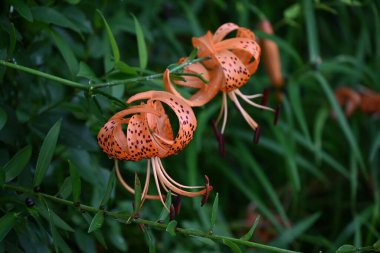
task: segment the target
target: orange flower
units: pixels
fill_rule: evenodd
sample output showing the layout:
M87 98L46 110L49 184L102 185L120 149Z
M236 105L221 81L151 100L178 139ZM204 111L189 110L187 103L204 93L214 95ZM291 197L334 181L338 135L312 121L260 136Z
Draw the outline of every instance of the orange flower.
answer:
M246 84L251 76L256 72L260 59L260 48L255 39L254 33L248 29L236 25L232 23L226 23L217 29L214 35L209 30L205 35L198 38L193 38L193 45L198 48L198 57L211 57L202 63L209 69L219 69L222 77L222 83L220 89L223 93L223 100L221 109L216 124L223 118L221 133L221 137L224 132L227 120L227 96L232 100L246 121L255 132L256 138L259 133L259 127L255 120L249 115L240 103L238 98L255 107L272 111L274 110L265 106L256 103L251 100L262 96L261 94L251 95L245 95L238 89ZM224 38L228 35L235 30L237 35L233 38Z
M137 161L149 158L147 165L147 175L142 193L142 203L147 199L160 199L167 210L161 191L161 187L167 192L171 190L174 194L192 197L203 195L207 197L212 188L206 181L206 187L200 186L189 186L181 185L171 178L165 170L160 159L179 152L186 147L192 138L197 125L195 116L190 106L182 99L164 91L149 91L134 95L128 99L127 104L140 100L147 99L146 103L130 107L112 116L109 120L98 133L98 142L103 151L111 158L115 159L115 166L118 178L124 187L129 191L134 193L134 189L125 182L121 175L117 160L126 160ZM167 104L175 113L179 121L179 129L175 139L169 119L161 103ZM154 179L156 184L158 195L148 195L150 171L152 165ZM184 190L190 188L205 188L197 192L192 192ZM127 125L126 130L123 130L123 125Z

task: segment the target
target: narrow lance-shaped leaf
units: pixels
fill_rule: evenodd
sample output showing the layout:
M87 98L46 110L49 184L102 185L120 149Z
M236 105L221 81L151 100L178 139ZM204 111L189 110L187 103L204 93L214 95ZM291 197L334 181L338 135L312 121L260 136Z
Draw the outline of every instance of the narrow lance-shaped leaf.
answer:
M70 178L72 186L72 192L73 200L74 202L78 202L80 198L81 188L81 182L80 177L78 173L77 169L74 164L70 161L68 161L69 164Z
M106 249L108 248L103 235L100 230L95 230L94 232L93 230L93 235L95 235L95 237L100 244ZM90 225L92 220L91 216L87 213L82 213L83 218L84 218L89 225Z
M98 211L93 218L89 227L88 232L89 233L90 233L102 227L104 220L104 211Z
M140 67L143 69L145 69L147 65L148 59L147 50L143 32L142 28L139 22L135 16L133 14L132 16L134 20L135 28L135 29L137 40L138 51L139 53Z
M216 222L217 215L218 211L218 201L219 203L218 193L216 193L216 196L213 203L211 215L210 222L210 230L212 230L213 229Z
M49 131L44 140L41 147L37 162L35 176L34 175L33 186L35 186L40 185L46 173L53 156L57 142L60 130L60 128L62 120L60 118L53 126Z
M46 202L45 207L42 206L38 206L37 209L40 215L46 219L47 221L52 222L54 226L59 227L59 228L69 232L74 232L74 229L67 223L61 218L52 210L48 208L47 204Z
M105 18L99 9L98 11L97 9L97 13L99 14L103 21L104 25L105 26L109 41L110 42L113 54L115 63L119 61L120 61L120 54L118 46L114 37L112 31L107 22Z
M242 252L238 245L231 241L226 239L223 239L223 243L227 246L235 253L242 253Z
M4 109L0 107L0 130L4 127L7 121L8 116Z
M79 67L79 65L74 53L72 49L64 40L60 34L56 32L52 29L49 29L50 34L55 44L62 56L72 76L74 76L78 73Z
M110 197L113 189L114 189L116 177L115 174L115 170L113 169L110 174L109 179L108 181L106 190L102 200L100 206L105 206L107 204Z
M248 232L240 238L242 240L249 241L252 237L255 230L260 220L261 216L259 215L258 215L255 220L255 221Z
M9 232L14 226L16 222L18 215L17 213L11 212L6 214L0 218L0 242L4 241L3 240Z
M155 243L155 239L152 232L151 233L150 227L144 227L143 231L145 236L145 240L148 245L149 249L149 253L155 253L156 251Z
M347 245L343 245L337 249L336 253L346 253L357 252L358 249L355 246L346 244Z
M175 220L173 220L169 222L167 226L166 230L171 236L175 236L176 234L175 230L177 226L177 221Z
M4 166L3 170L5 173L5 182L8 182L17 177L23 170L28 163L30 159L32 152L32 146L28 145L15 154L9 162Z
M28 21L31 22L33 21L33 18L32 13L30 9L26 3L22 0L10 0L11 3L19 14Z
M135 174L134 185L135 189L134 200L134 214L137 214L139 212L141 203L141 198L142 194L141 183L137 174L136 172Z
M168 212L167 208L163 207L158 220L160 221L164 221L167 217L169 214L169 210ZM169 190L166 196L166 198L165 203L166 207L170 208L172 200L171 194L171 190Z

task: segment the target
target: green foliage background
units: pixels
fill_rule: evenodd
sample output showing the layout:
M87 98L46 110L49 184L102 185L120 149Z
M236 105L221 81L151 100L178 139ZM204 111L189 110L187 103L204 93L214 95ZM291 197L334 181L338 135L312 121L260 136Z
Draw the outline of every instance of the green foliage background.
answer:
M358 112L347 120L334 99L334 88L345 85L357 90L364 88L380 91L380 30L379 1L250 1L246 0L228 1L213 0L177 1L148 0L144 1L39 1L1 0L0 37L0 59L87 85L163 72L165 68L192 51L191 38L212 31L225 22L232 22L254 30L258 37L269 37L256 29L258 9L274 24L276 36L268 36L280 46L283 73L287 79L282 114L277 126L272 126L273 114L252 108L246 108L261 125L262 134L259 145L252 144L253 133L236 109L231 106L225 137L227 156L221 159L210 123L217 115L221 100L220 95L206 106L195 110L198 120L196 136L189 146L178 155L164 159L166 170L179 181L193 186L202 183L204 174L208 175L214 188L210 203L201 208L199 199L183 199L182 213L176 218L179 227L209 230L212 204L217 191L219 205L214 233L238 238L249 230L258 214L262 217L253 237L255 242L306 252L335 252L343 243L361 247L371 245L380 238L379 223L380 200L379 187L379 150L380 144L379 115L368 115ZM123 101L133 94L150 89L163 89L161 80L151 80L99 89L101 93L81 90L39 76L0 66L0 182L30 189L39 184L43 193L74 201L112 211L132 212L132 196L117 183L107 192L107 185L113 186L113 163L97 147L96 134L110 116L123 108ZM95 232L88 231L94 213L82 212L74 207L65 206L30 192L19 192L3 187L0 192L0 252L90 252L227 252L239 250L207 239L175 235L145 226L145 233L135 224L126 224L107 217L90 226ZM242 90L247 93L259 93L271 85L261 65L258 72ZM162 207L159 202L148 201L139 216L152 221L158 220ZM104 15L115 37L120 53L120 63L115 66L116 57L98 10ZM134 170L144 179L145 163L123 163L125 173L132 185ZM146 46L137 42L134 15L141 26ZM30 197L35 205L30 208L24 203ZM242 247L244 252L262 252L252 248ZM42 173L40 179L35 179L36 171ZM274 107L276 102L273 96L269 104Z

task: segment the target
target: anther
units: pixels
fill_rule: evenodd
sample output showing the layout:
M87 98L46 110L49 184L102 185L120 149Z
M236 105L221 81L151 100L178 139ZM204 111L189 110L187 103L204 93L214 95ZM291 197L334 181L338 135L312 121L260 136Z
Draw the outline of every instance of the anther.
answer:
M269 94L270 90L269 88L265 88L263 92L262 101L261 99L261 104L262 106L266 106L267 104Z
M253 138L254 144L258 144L260 136L260 128L258 125L257 127L254 134L254 140Z
M275 112L274 122L273 122L275 126L277 124L279 116L281 112L281 105L279 105L281 104L277 105Z

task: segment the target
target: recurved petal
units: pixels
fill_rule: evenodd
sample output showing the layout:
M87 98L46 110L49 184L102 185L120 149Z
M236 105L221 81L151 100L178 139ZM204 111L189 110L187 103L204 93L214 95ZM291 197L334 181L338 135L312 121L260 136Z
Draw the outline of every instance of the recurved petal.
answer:
M223 69L224 79L223 86L222 84L221 91L228 92L241 87L242 86L247 83L250 77L250 74L246 66L242 63L240 59L235 56L236 55L231 52L227 50L219 52L216 57Z
M260 56L260 47L257 42L251 39L245 38L231 38L233 39L228 39L220 42L215 45L215 50L219 52L219 51L230 50L241 50L246 52L250 54L252 58L258 59Z
M158 155L158 150L152 141L152 137L149 131L148 124L146 120L143 116L139 114L135 114L130 118L127 130L127 138L128 148L130 155L130 159L128 160L138 161L145 158L149 158Z
M216 30L214 35L212 39L212 40L214 43L219 42L228 34L233 31L239 28L239 26L233 23L225 23Z
M170 147L170 151L164 157L178 152L184 148L188 144L192 138L197 125L197 122L194 114L191 108L183 99L172 94L164 91L146 91L148 92L139 93L133 96L128 99L127 103L131 103L138 100L145 99L157 100L167 104L175 113L179 121L179 129L176 137L173 143Z

